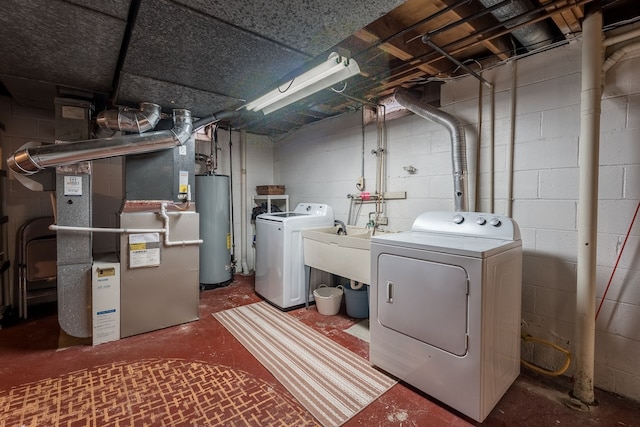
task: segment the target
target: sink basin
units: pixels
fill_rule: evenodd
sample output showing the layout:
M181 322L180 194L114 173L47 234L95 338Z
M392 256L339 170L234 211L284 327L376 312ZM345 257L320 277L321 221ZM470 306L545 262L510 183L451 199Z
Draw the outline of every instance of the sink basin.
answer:
M338 226L333 227L306 229L302 231L304 250L304 259L305 265L365 284L370 284L370 247L371 229L347 226L347 235L337 235ZM382 232L376 230L376 234Z

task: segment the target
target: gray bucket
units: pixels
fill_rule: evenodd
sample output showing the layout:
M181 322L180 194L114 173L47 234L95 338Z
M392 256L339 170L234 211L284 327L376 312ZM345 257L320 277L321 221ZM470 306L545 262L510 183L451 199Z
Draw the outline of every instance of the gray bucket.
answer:
M354 318L369 318L369 308L368 285L364 285L358 289L353 289L350 284L344 284L343 287L345 298L347 315Z

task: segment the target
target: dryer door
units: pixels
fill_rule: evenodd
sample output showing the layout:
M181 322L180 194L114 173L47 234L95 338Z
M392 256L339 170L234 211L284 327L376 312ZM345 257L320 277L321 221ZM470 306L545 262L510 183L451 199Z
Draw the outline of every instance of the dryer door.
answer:
M468 338L468 275L462 267L388 254L381 254L378 259L378 299L377 303L378 321L383 326L458 356L464 356L467 352Z

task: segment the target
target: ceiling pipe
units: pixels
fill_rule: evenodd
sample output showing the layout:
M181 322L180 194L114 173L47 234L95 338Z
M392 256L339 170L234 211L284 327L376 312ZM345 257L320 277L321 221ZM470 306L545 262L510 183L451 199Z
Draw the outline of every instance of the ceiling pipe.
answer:
M451 136L453 173L454 183L454 205L456 211L468 211L467 196L468 192L466 178L467 170L466 145L464 128L458 119L447 113L420 101L405 91L403 90L397 90L394 95L395 100L401 105L418 116L444 126L449 132Z
M576 294L576 364L574 378L573 396L584 404L594 403L595 306L597 241L598 186L599 170L599 137L601 113L601 94L603 51L602 25L603 21L600 2L596 1L591 7L586 8L583 26L582 61L581 122L579 145L579 184L578 217L577 279Z
M154 129L161 117L161 107L155 103L142 102L139 109L125 108L101 111L98 115L96 121L99 127L104 130L111 131L120 131L132 133L142 133Z
M605 48L613 45L619 43L629 40L633 38L640 37L640 28L636 28L636 29L628 31L624 33L615 35L614 36L606 37L603 43L603 45Z
M106 138L75 141L20 149L7 158L7 165L14 173L22 175L32 175L48 167L52 167L73 164L80 162L114 157L118 156L153 152L171 148L184 144L190 137L193 128L190 110L178 109L173 111L174 127L170 130L149 132L137 135L129 135Z

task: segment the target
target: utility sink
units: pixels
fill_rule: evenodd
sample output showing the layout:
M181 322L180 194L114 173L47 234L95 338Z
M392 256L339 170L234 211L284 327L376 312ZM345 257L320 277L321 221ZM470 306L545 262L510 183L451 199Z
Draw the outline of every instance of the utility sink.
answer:
M347 226L347 235L337 235L338 226L325 228L315 228L302 230L304 250L304 259L305 265L365 284L370 284L370 247L371 229ZM376 234L382 233L376 230Z

